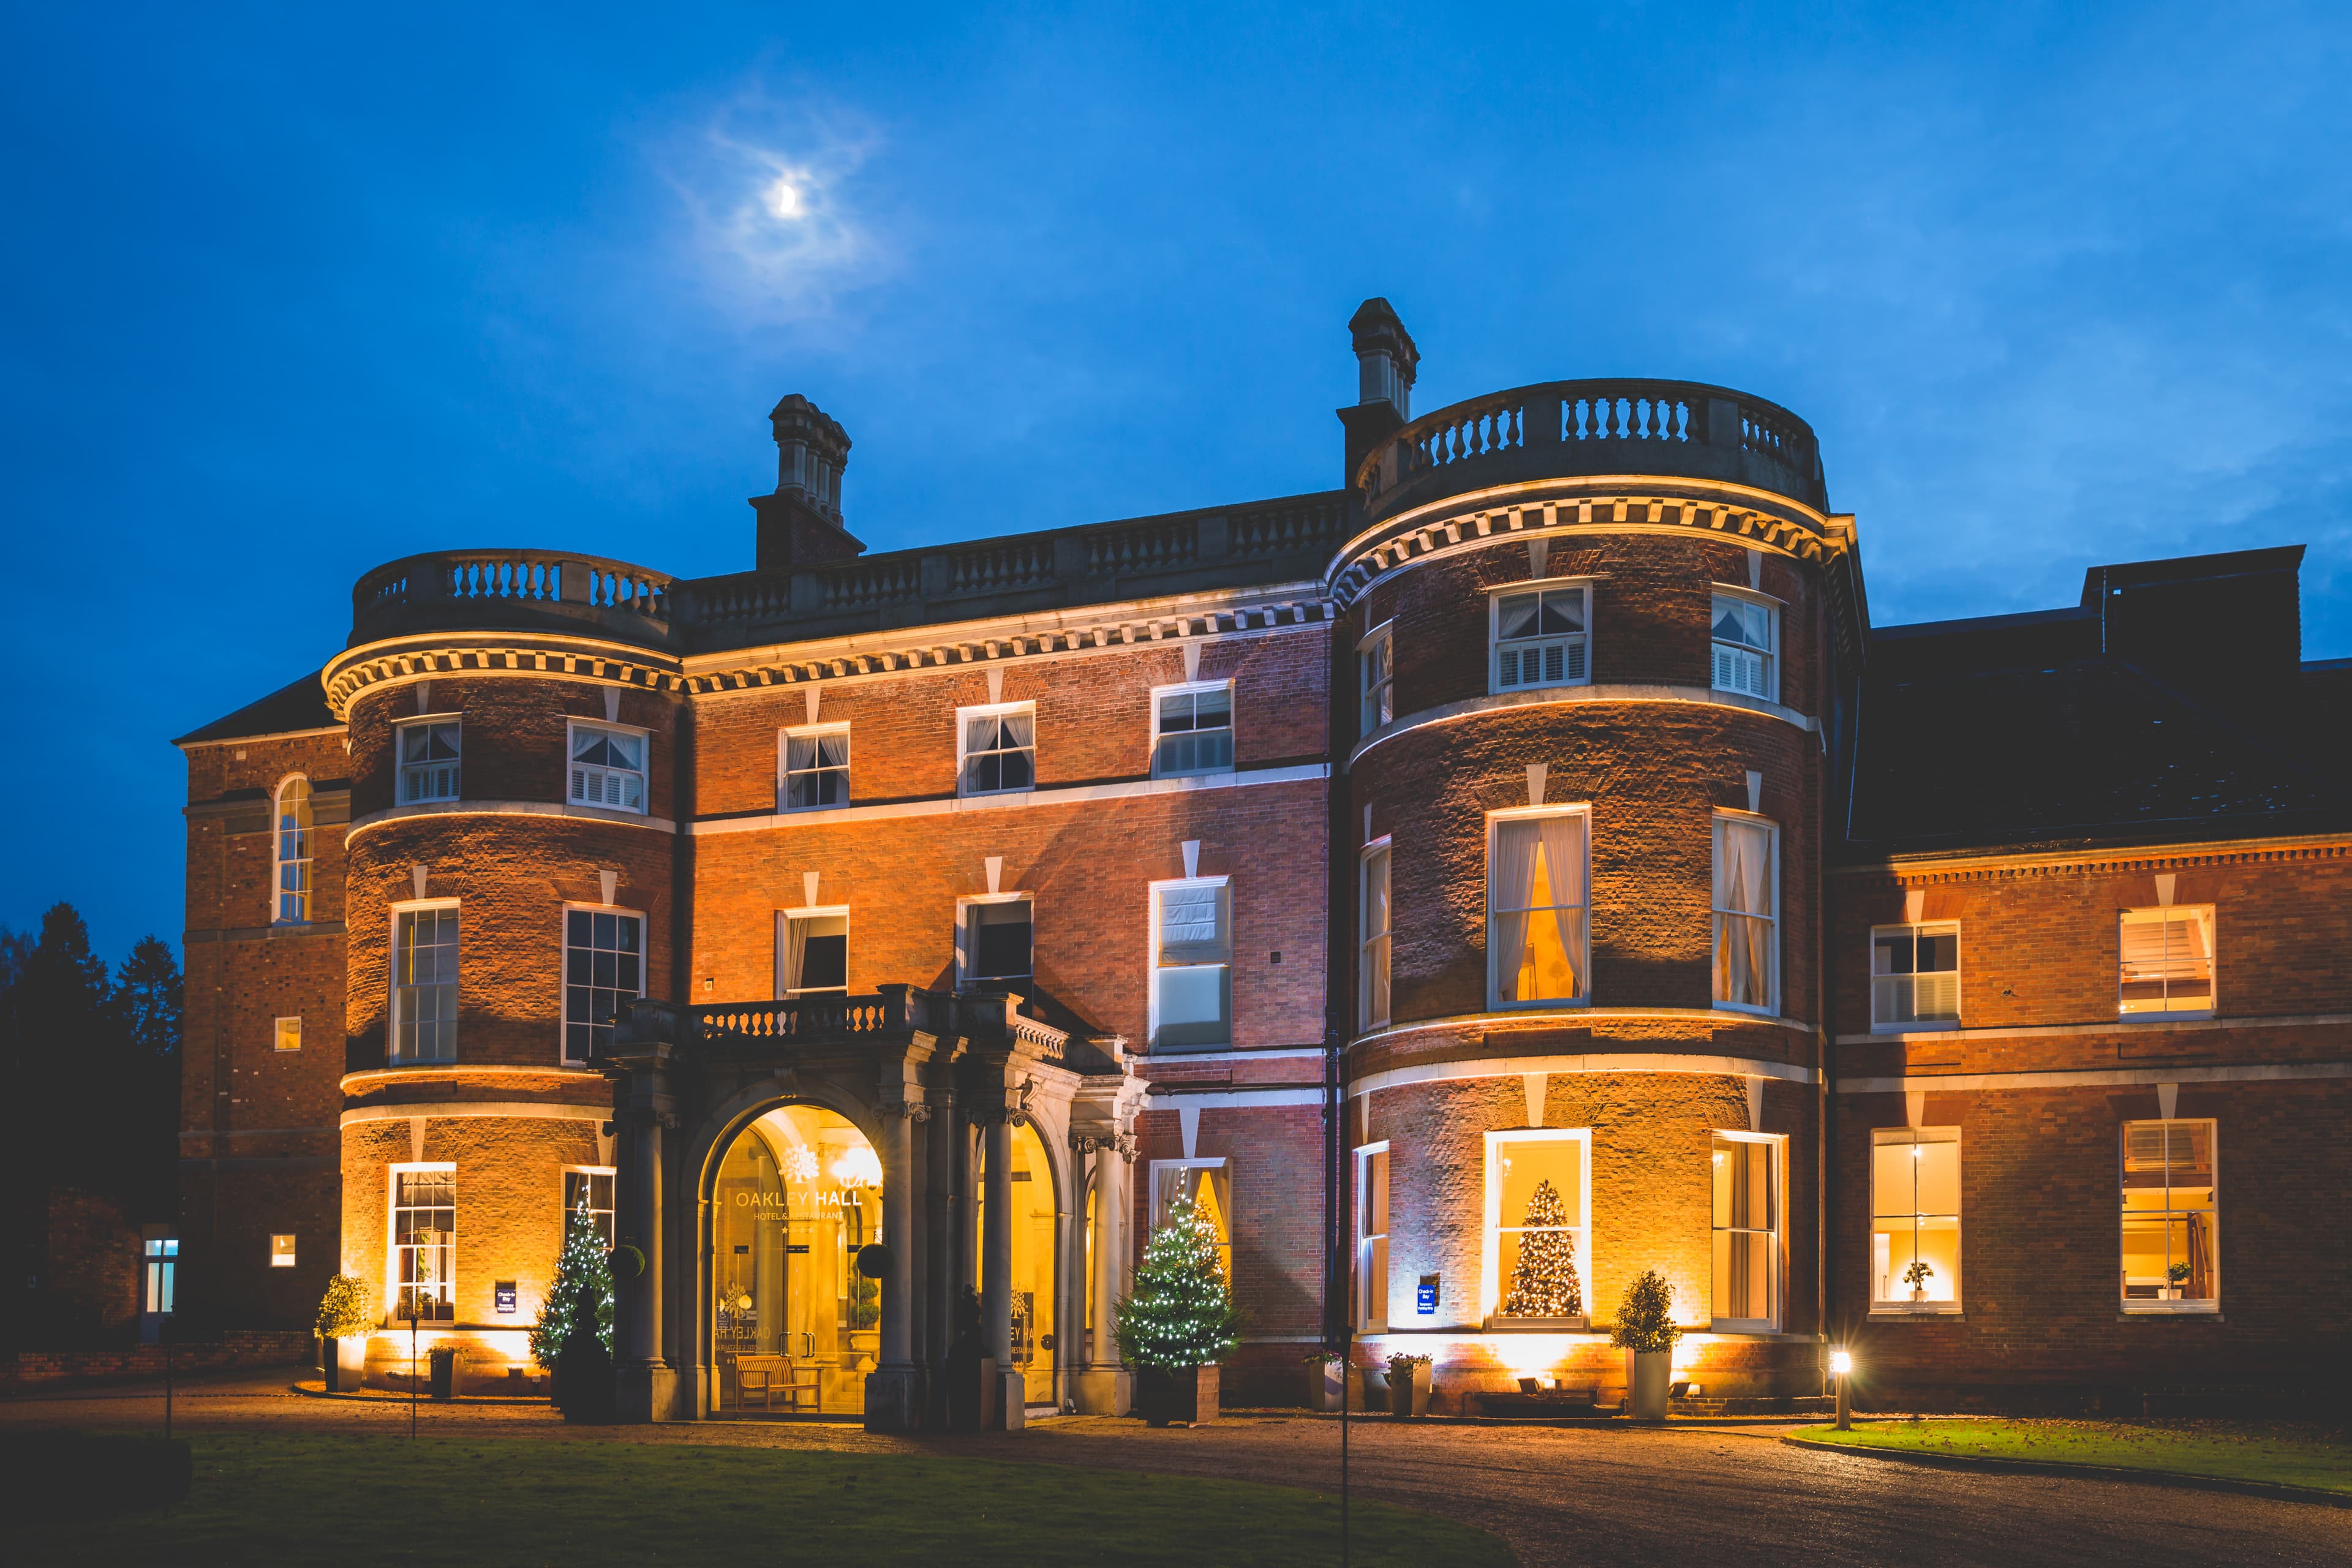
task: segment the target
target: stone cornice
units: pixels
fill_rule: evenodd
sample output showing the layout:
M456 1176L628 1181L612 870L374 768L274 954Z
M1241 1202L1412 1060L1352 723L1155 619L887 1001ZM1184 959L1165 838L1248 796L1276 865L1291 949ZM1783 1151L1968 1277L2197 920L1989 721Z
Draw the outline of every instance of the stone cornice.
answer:
M1922 888L2028 877L2153 872L2179 868L2253 865L2352 858L2352 836L2334 834L2213 841L2189 841L2174 845L2043 852L1990 851L1979 854L1946 854L1893 857L1879 862L1831 868L1827 875L1851 881L1870 878L1886 888Z
M331 711L347 720L352 701L377 687L452 677L516 675L559 678L662 691L677 691L682 686L676 657L620 643L549 634L453 631L419 634L348 649L329 662L322 676Z

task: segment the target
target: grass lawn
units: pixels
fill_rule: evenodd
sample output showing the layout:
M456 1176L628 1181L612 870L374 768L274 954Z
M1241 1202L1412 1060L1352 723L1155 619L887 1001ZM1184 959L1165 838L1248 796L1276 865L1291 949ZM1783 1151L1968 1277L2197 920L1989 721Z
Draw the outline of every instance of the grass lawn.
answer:
M698 1445L228 1434L194 1436L194 1482L188 1500L173 1511L59 1521L10 1521L6 1557L15 1563L187 1563L520 1565L586 1568L604 1563L1104 1564L1296 1564L1338 1563L1336 1498L1278 1486L964 1458L730 1448ZM1354 1563L1506 1568L1516 1560L1495 1537L1444 1520L1358 1501L1351 1511Z
M2352 1493L2352 1433L2310 1425L2209 1420L1931 1420L1862 1424L1843 1434L1826 1427L1808 1429L1800 1435L1805 1442L1908 1450L1944 1455L2168 1471L2212 1478L2260 1481Z

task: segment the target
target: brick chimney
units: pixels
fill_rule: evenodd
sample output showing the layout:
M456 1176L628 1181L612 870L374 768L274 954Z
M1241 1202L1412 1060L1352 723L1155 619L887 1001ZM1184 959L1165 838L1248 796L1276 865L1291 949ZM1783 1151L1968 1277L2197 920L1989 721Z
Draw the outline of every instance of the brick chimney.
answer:
M758 517L756 567L761 572L777 572L857 555L866 548L843 527L839 493L851 442L841 426L799 393L785 396L771 413L772 432L779 452L779 483L774 494L751 499Z
M1338 411L1346 431L1343 485L1352 486L1355 473L1365 455L1410 419L1411 392L1417 375L1418 352L1414 342L1386 299L1378 297L1363 300L1349 324L1359 365L1359 404Z

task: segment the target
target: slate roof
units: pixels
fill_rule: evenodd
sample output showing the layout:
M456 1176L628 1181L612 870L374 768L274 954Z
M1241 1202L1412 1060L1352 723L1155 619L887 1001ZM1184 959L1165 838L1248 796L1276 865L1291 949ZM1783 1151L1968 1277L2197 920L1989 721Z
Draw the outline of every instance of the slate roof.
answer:
M316 670L302 675L278 690L173 741L180 746L341 727L327 706L324 689Z

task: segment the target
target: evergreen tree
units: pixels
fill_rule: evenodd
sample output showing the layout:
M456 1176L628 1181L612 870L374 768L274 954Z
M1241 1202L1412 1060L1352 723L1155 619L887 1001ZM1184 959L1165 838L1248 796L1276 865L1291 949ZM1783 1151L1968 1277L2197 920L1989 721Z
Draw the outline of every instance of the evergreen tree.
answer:
M608 1353L612 1343L614 1289L608 1250L584 1206L569 1215L565 1240L555 1265L554 1278L539 1320L530 1331L530 1345L533 1358L542 1368L554 1369L565 1342L577 1324L587 1323Z
M1236 1344L1239 1317L1225 1277L1213 1223L1188 1198L1179 1198L1169 1209L1166 1224L1154 1231L1134 1278L1132 1293L1117 1303L1117 1336L1123 1357L1138 1365L1172 1372L1222 1360Z
M1541 1180L1531 1197L1522 1224L1529 1228L1519 1236L1519 1253L1501 1315L1515 1317L1555 1318L1582 1315L1584 1308L1572 1235L1562 1227L1570 1224L1565 1205L1552 1182Z
M131 1154L124 1163L123 1198L136 1217L164 1218L176 1212L177 1134L180 1125L181 1055L184 979L170 947L152 934L141 940L119 969L110 1008L114 1021L111 1043L121 1057L113 1076L120 1110L119 1124L125 1128Z

